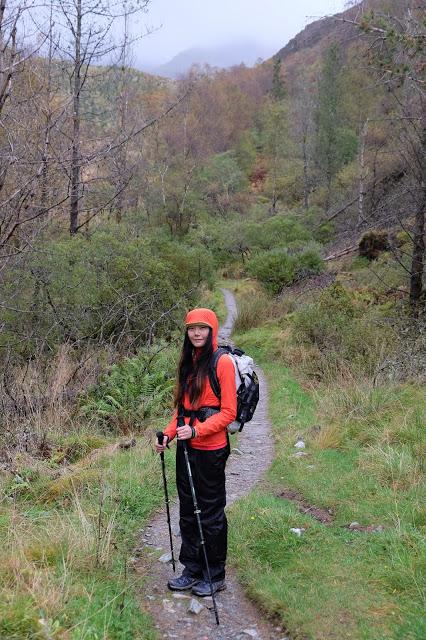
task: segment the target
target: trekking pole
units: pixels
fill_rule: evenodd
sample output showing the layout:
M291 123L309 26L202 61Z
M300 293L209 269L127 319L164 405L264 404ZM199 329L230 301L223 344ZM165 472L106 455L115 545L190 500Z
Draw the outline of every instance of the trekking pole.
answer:
M210 586L214 612L217 625L219 625L219 619L210 571L205 544L205 542L202 528L200 516L201 511L198 507L194 485L188 453L187 444L185 440L179 441L182 444L187 468L189 482L194 506L194 514L195 514L199 530L201 546L203 550L204 558L209 582Z
M169 501L167 485L165 465L164 452L161 452L160 455L162 465L162 469L163 481L165 497L167 517L168 526L169 532L172 562L173 570L175 573L175 564L173 544L171 526L169 505ZM164 436L163 432L159 431L156 434L159 444L162 445L164 440Z

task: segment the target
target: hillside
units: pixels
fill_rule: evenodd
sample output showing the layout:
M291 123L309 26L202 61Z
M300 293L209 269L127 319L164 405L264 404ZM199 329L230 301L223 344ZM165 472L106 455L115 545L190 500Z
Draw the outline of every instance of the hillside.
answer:
M219 68L225 68L237 65L244 64L250 66L254 65L257 60L265 57L265 48L255 42L242 40L220 46L216 48L193 48L180 52L167 62L157 67L147 70L160 76L165 76L171 78L176 78L186 73L195 65L202 67L207 66Z
M293 56L298 52L312 50L317 52L322 51L332 42L337 42L343 46L349 46L353 40L360 38L360 32L353 24L345 23L345 20L350 21L358 20L367 13L377 11L399 16L403 15L405 9L410 6L418 7L418 3L407 0L357 0L352 6L340 13L320 19L309 24L283 47L276 54L282 61L293 65L298 58Z

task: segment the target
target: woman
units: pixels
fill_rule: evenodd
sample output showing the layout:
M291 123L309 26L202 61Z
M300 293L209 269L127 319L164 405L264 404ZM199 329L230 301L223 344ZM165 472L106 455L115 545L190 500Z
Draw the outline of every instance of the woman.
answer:
M209 372L212 355L217 348L218 322L215 312L200 307L189 312L185 320L186 331L178 370L175 398L175 412L164 433L163 445L156 442L156 452L162 452L167 444L176 436L178 441L176 457L176 477L180 506L180 529L182 542L179 559L184 568L181 576L169 580L168 585L171 590L191 590L195 595L202 596L212 595L200 542L200 535L196 519L185 460L182 441L186 441L205 542L214 593L225 588L225 565L227 549L227 522L224 508L226 503L225 480L225 467L229 452L227 426L236 419L236 391L234 363L226 353L220 357L217 364L217 374L221 391L219 401L209 384Z

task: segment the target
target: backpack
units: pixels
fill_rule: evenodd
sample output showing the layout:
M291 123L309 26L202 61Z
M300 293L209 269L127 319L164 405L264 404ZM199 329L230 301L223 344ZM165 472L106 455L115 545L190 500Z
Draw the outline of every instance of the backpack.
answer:
M219 381L217 375L217 364L219 359L223 354L227 354L231 357L234 364L235 372L237 395L237 413L236 420L228 426L228 433L235 433L242 430L244 424L252 419L259 399L259 382L257 374L253 369L253 359L245 354L245 352L240 349L227 346L221 346L214 352L211 363L209 374L209 381L212 389L219 400L221 395Z

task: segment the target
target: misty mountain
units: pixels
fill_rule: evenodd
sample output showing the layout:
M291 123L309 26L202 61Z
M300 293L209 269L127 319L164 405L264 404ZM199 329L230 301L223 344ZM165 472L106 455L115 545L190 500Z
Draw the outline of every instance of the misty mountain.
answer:
M155 67L149 67L142 64L141 69L153 74L166 77L175 78L189 70L194 64L201 65L207 64L213 67L226 68L243 63L249 66L254 65L257 60L268 56L271 52L267 50L266 46L260 44L252 41L239 41L212 48L195 47L183 51L179 53L168 62L162 65Z

